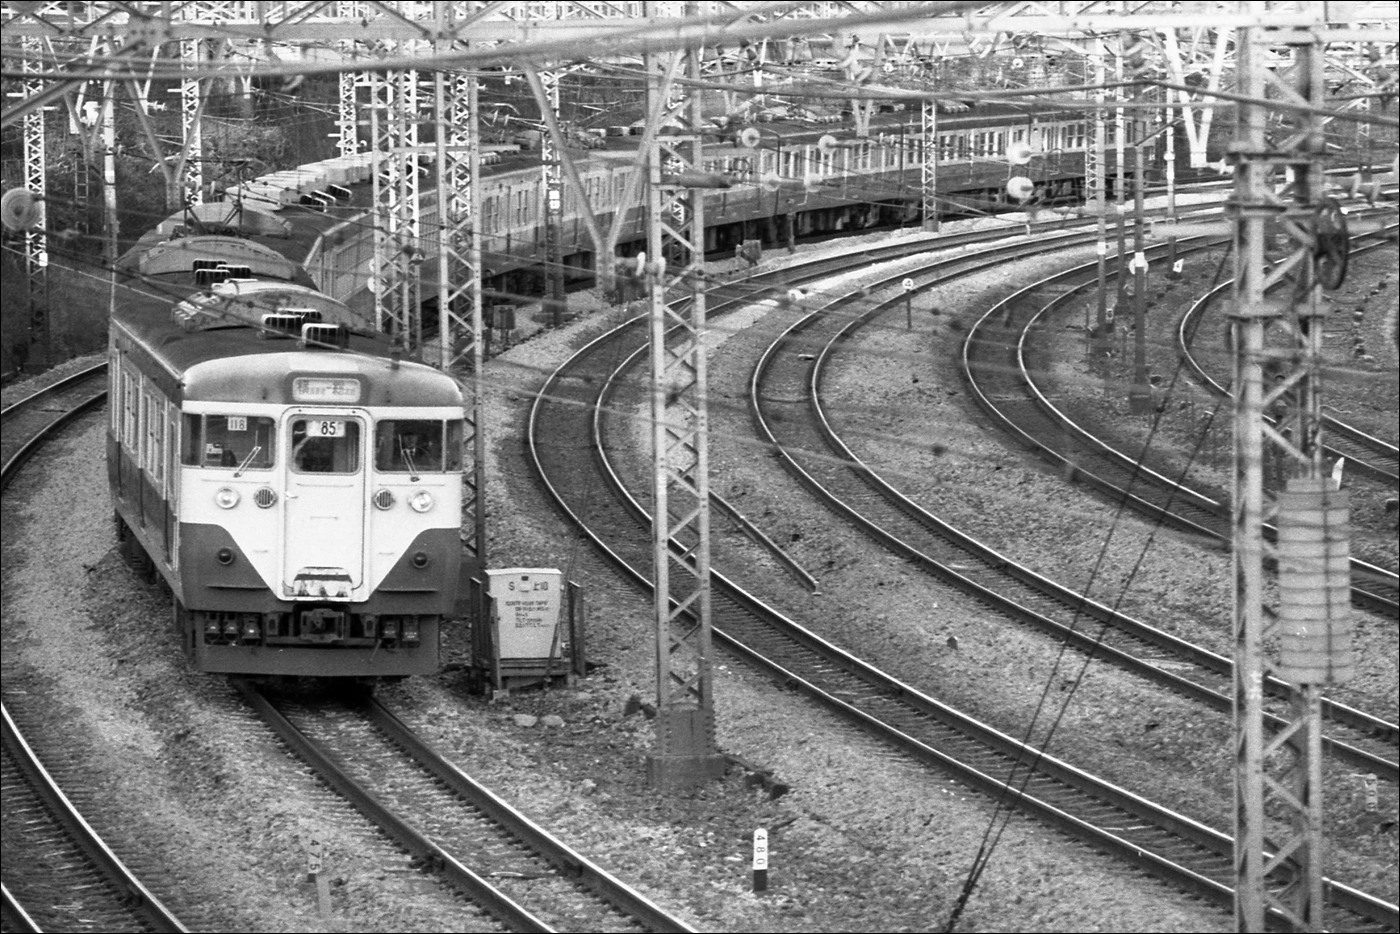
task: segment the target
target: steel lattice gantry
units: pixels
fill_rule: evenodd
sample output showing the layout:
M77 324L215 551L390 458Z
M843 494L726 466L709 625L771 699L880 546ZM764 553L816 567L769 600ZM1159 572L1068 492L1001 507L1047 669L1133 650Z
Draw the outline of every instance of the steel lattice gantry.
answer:
M405 347L417 350L421 345L421 315L416 277L424 258L419 246L420 216L418 159L419 79L416 70L395 70L369 73L369 116L371 142L375 251L370 281L375 298L376 327L400 341Z
M186 39L179 43L183 76L181 83L182 147L181 160L184 175L181 180L183 191L183 206L187 208L203 202L204 173L202 153L203 145L200 119L204 108L199 73L202 57L202 43L197 40Z
M434 101L437 118L435 141L435 177L437 197L437 293L442 368L450 372L470 371L471 401L466 417L467 445L473 461L466 474L467 489L464 498L463 540L481 568L486 567L485 484L485 435L482 430L483 408L484 325L481 268L482 246L479 191L480 149L478 115L478 87L476 77L464 71L434 71ZM450 19L452 11L441 11L439 15Z
M49 320L44 292L44 275L48 262L47 236L43 200L46 187L45 139L43 110L35 109L25 114L23 127L25 186L36 196L39 211L38 220L24 234L24 258L32 339L48 347ZM26 96L37 95L43 88L40 65L43 40L36 37L25 37L22 41L24 56L22 67L24 73L23 92Z
M1236 920L1238 930L1261 931L1281 917L1291 930L1324 931L1322 759L1320 713L1322 688L1349 675L1349 581L1346 570L1345 499L1324 472L1321 408L1325 306L1319 300L1321 289L1339 286L1345 271L1346 235L1334 227L1341 212L1324 195L1324 49L1328 31L1319 11L1314 28L1241 28L1236 41L1242 99L1231 157L1236 171L1235 195L1227 209L1234 221L1235 466L1234 525L1235 612ZM1262 677L1270 670L1294 685L1286 727L1267 737L1263 728ZM1264 485L1266 452L1291 467L1288 483L1270 503ZM1314 555L1290 546L1290 530L1305 521L1325 544ZM1278 558L1279 610L1265 611L1264 563ZM1290 68L1266 67L1265 50L1282 50ZM1272 518L1279 524L1278 546L1265 542L1262 525ZM1278 661L1271 665L1263 652L1266 643L1278 643ZM1299 603L1322 624L1299 623ZM1275 227L1279 233L1281 258L1269 255ZM1290 505L1304 501L1319 504L1311 511ZM1267 412L1279 416L1278 430L1265 419ZM1289 599L1302 583L1302 600Z
M725 760L716 753L711 653L709 493L703 194L685 183L702 168L701 94L690 94L688 103L673 98L675 77L683 67L692 80L700 79L699 50L648 57L648 138L644 140L648 161L648 248L641 267L650 292L653 468L653 549L656 634L657 740L654 753L648 757L648 780L654 786L667 790L721 776ZM657 132L668 123L677 125L675 134Z
M937 174L936 170L939 149L937 129L937 115L935 103L932 99L925 99L921 106L921 133L923 158L921 158L922 229L926 231L935 231L939 230L937 193Z

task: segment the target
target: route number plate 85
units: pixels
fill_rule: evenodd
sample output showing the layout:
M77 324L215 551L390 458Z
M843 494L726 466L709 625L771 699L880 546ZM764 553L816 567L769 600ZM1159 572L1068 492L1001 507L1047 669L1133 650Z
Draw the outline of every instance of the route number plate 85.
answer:
M335 438L345 436L345 428L346 422L342 420L321 420L311 422L309 428L309 434L316 437Z

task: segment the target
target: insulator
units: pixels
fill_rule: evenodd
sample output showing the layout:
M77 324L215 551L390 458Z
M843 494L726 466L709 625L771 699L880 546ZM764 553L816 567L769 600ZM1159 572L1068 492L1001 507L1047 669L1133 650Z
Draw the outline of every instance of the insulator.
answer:
M1349 680L1354 673L1350 592L1349 533L1349 500L1347 491L1334 489L1329 478L1292 478L1278 498L1277 543L1279 600L1278 623L1280 659L1276 672L1280 678L1294 683L1335 684Z

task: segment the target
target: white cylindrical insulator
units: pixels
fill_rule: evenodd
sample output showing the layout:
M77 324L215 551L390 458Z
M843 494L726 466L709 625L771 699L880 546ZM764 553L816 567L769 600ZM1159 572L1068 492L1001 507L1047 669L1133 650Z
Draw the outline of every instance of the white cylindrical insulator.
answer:
M1347 491L1333 489L1329 478L1291 478L1278 499L1279 662L1277 676L1292 683L1335 684L1349 680L1354 673L1349 558L1349 501Z

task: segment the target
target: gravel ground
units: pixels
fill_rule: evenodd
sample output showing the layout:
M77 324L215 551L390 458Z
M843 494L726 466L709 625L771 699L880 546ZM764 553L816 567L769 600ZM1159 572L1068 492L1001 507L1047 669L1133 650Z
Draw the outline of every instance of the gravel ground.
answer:
M650 601L600 565L539 496L520 455L518 434L529 393L554 364L617 317L599 310L560 332L540 333L491 362L486 428L490 435L490 551L495 566L559 566L588 589L592 674L570 690L520 691L494 705L466 694L460 633L448 646L454 663L442 674L380 691L408 721L496 791L702 930L926 930L943 925L993 816L992 804L937 774L912 765L723 656L716 677L718 735L722 751L750 765L692 793L662 796L644 787L652 725L634 701L653 697ZM232 930L445 930L478 924L354 820L239 712L223 679L188 673L163 624L168 613L158 593L135 582L115 556L102 463L100 420L58 447L5 503L5 702L48 709L54 725L81 743L110 791L106 829L129 845L172 853L172 876L211 927ZM792 535L833 525L743 441L740 384L777 316L766 310L722 350L711 370L715 406L715 483L822 580L823 596L807 596L774 574L754 573L768 595L807 622L931 693L1014 733L1023 733L1047 683L1055 696L1074 695L1055 742L1060 754L1228 827L1228 732L1174 697L1142 698L1142 686L1103 668L1052 672L1052 647L1038 636L1016 630L847 533ZM854 364L840 374L841 391L859 400L841 412L870 450L889 448L893 469L919 486L919 497L1008 551L1074 583L1114 522L1107 509L983 431L945 357L958 335L949 318L910 337L899 327L873 331ZM1228 931L1232 919L1038 826L1016 817L1005 830L958 927L982 931ZM1137 584L1136 608L1159 610L1160 624L1221 641L1229 587L1223 557L1159 534ZM1348 840L1339 873L1395 898L1394 789L1382 807L1389 829L1333 791ZM1395 709L1395 628L1361 635L1377 661L1371 703ZM327 839L333 913L318 918L314 888L304 880L304 845L313 833ZM1106 589L1117 588L1149 531L1125 520ZM757 826L770 831L770 889L750 892L750 839ZM998 289L985 281L933 299L946 308L968 314ZM743 555L745 544L725 542L726 553Z

